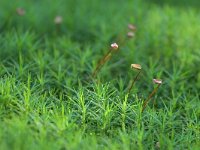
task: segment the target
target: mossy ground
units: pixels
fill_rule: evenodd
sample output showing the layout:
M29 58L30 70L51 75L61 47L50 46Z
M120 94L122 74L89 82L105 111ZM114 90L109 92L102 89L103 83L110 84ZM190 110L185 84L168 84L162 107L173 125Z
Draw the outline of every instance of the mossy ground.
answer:
M198 8L199 0L184 1L130 0L102 0L98 1L90 0L32 1L34 0L8 2L7 0L0 0L0 7L0 117L0 149L4 150L9 149L15 150L32 149L57 149L61 150L68 149L160 149L176 149L198 149L200 145L200 71L199 67L200 61L200 12ZM96 80L88 80L88 76L90 76L95 68L98 61L108 50L111 43L118 42L120 48L106 64L99 73ZM143 113L141 112L142 104L154 87L152 78L161 78L164 82ZM143 69L140 78L135 84L128 98L126 89L136 73L129 68L132 63L141 64ZM128 23L134 23L137 28L134 38L126 40L127 28ZM58 15L63 16L63 23L59 25L54 25L54 18ZM26 12L24 16L17 15L15 10L19 7L24 8ZM123 45L119 42L126 39Z

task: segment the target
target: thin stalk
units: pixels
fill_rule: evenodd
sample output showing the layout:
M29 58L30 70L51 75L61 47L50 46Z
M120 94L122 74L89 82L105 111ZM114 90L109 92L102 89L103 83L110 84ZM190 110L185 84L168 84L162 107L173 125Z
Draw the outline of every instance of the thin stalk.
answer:
M59 34L61 33L61 28L60 24L56 24L56 33Z
M128 94L130 94L131 90L132 89L135 82L138 78L140 74L141 70L137 73L137 74L132 82L132 83L128 91Z
M93 78L95 78L97 74L103 66L110 58L112 53L112 49L110 49L99 62L97 65L97 66L94 71L92 75Z
M158 85L152 92L147 99L146 101L145 99L145 101L142 108L142 113L144 111L147 105L152 97L157 91L160 85L159 83Z

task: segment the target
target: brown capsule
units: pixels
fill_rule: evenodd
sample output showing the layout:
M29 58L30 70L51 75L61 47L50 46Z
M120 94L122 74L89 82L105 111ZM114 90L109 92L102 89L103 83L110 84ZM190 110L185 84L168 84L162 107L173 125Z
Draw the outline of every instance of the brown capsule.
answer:
M18 8L17 7L16 12L19 16L24 16L26 12L25 11L23 8Z
M131 38L135 36L134 32L128 32L127 35L127 37Z
M112 43L111 46L112 49L117 50L119 46L118 45L117 43Z
M60 24L64 21L63 20L62 16L56 16L54 20L54 23L56 24Z
M160 79L153 79L153 82L156 84L162 84L162 80Z
M136 29L136 25L135 27L133 24L128 24L128 28L133 31L137 30Z
M131 64L131 68L134 69L141 70L142 68L140 64Z

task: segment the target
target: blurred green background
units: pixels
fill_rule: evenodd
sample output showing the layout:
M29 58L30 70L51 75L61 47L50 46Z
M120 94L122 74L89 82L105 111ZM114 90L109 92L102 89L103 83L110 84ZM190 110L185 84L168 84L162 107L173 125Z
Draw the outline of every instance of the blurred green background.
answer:
M120 63L118 71L114 70L120 76L121 70L128 69L129 64L135 62L141 63L148 66L149 60L153 60L161 65L163 69L169 72L174 65L191 73L188 80L191 80L191 84L199 87L200 77L198 66L200 59L199 41L200 39L198 32L200 28L199 23L200 14L198 8L200 2L198 0L184 1L176 1L168 0L164 1L150 0L146 1L138 0L130 0L125 2L121 0L111 1L103 0L99 1L86 0L82 1L72 0L49 1L51 0L35 1L30 0L24 1L16 1L9 3L5 0L1 0L0 5L1 9L0 13L1 49L1 58L8 58L15 59L19 49L23 51L24 54L28 52L37 52L45 48L48 54L52 50L46 47L46 43L51 47L56 47L57 51L61 55L73 51L68 44L75 45L81 49L92 49L86 55L90 73L95 64L95 60L98 60L101 55L107 51L107 47L113 42L117 42L126 35L128 23L133 23L137 28L136 36L129 44L122 48L119 55L115 57ZM55 16L60 16L64 19L61 25L55 25L54 20ZM23 8L26 12L24 16L20 16L16 14L16 8ZM78 52L77 57L82 54Z

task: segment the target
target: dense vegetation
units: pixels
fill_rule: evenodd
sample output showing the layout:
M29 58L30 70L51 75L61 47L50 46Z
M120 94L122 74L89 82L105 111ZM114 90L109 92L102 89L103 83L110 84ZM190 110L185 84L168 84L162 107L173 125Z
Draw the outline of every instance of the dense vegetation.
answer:
M200 148L200 71L199 67L200 61L200 12L199 8L200 4L198 0L184 1L132 0L98 0L65 0L55 1L45 0L41 1L37 0L17 1L9 2L5 0L0 0L0 107L0 149L4 150L9 149L15 150L57 149L61 150L74 149L189 149L194 150ZM112 42L117 42L120 48L102 68L94 80L91 75L100 59L109 49ZM162 78L163 84L142 113L142 105L155 86L152 82L152 78ZM129 68L132 63L141 64L142 71L131 92L127 95L127 89L137 72ZM127 26L130 22L137 27L134 38L126 38L128 30ZM55 16L62 16L62 24L55 24L54 20ZM22 8L26 11L20 15L16 13L16 8Z

